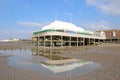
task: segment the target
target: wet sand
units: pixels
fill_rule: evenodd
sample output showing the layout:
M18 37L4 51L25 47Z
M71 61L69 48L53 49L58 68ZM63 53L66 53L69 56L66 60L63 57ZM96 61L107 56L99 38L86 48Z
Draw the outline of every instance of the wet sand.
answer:
M119 45L103 45L99 46L88 47L80 48L82 47L72 49L68 49L62 50L63 55L62 53L61 55L63 56L70 57L72 58L85 60L89 61L93 61L100 64L102 67L98 69L93 71L86 74L78 75L80 74L72 76L73 75L71 75L64 77L58 75L50 76L41 74L36 72L32 70L21 69L19 68L14 67L7 65L8 57L10 56L5 56L0 54L0 80L119 80L120 78L120 47ZM17 48L23 48L22 44L20 44L15 47L16 45L13 46L12 49ZM2 49L6 49L5 43L4 45L0 45L1 50ZM10 46L6 45L8 46L7 49L10 49L11 43ZM26 45L30 45L28 44L24 44L24 46Z
M119 45L115 46L116 45L112 46L102 46L104 45L101 46L88 48L87 46L86 48L87 50L86 51L82 51L82 49L80 50L71 51L69 55L69 53L63 55L65 56L74 58L86 60L93 61L97 63L101 64L102 68L99 69L94 71L87 74L81 75L80 76L78 75L71 77L71 80L120 80L120 68L119 70L120 66L120 47Z
M17 41L15 42L0 42L0 50L8 50L15 49L19 49L22 48L20 49L27 47L28 46L32 46L32 44L29 40L29 42L25 41Z
M6 64L8 60L8 56L0 56L0 80L49 80L49 76L47 76L47 77L41 74L35 73L34 71L23 69L13 67L9 66Z

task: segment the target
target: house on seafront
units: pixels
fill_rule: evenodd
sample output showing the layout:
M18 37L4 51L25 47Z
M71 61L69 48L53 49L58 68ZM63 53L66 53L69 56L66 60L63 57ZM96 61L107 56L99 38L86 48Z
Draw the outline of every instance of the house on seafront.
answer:
M47 47L56 47L71 46L78 46L76 47L80 46L91 45L95 45L103 42L106 38L105 33L102 31L98 32L94 32L85 30L82 28L75 25L71 23L61 21L55 20L55 21L45 26L40 30L33 33L32 38L32 40L35 45Z
M103 42L108 43L120 43L120 30L118 29L119 30L115 29L116 30L103 30L102 33L103 31L106 37L105 41ZM99 33L100 32L102 31L95 31Z

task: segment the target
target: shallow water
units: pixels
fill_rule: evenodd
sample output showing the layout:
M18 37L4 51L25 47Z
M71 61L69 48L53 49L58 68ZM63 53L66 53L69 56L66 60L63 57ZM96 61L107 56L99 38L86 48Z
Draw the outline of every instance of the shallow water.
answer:
M91 71L93 71L101 67L100 64L92 62L93 61L87 61L75 60L69 57L65 57L60 54L63 54L62 50L58 51L50 49L51 50L41 49L42 48L33 49L29 47L28 47L24 49L18 49L4 50L0 50L0 53L6 55L12 55L9 58L9 60L7 64L11 66L18 67L16 68L21 68L35 71L39 73L41 73L45 75L60 75L64 76L69 75L78 75L87 73ZM49 61L56 62L57 60L60 64L57 63L53 64L55 63L50 63ZM48 60L49 63L47 63ZM65 61L67 62L64 62Z

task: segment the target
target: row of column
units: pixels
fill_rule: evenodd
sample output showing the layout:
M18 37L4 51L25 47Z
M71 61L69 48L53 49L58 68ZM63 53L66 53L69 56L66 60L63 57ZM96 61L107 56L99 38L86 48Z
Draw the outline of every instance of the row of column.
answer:
M108 43L120 43L120 39L106 39L105 42Z
M78 41L73 41L71 40L71 36L69 37L69 41L63 41L63 36L59 36L61 37L60 45L61 44L60 46L62 47L63 45L63 43L67 42L65 43L69 43L69 46L72 46L72 43L76 44L77 47L80 45L80 46L91 45L91 43L94 45L96 45L96 42L100 43L102 41L100 39L86 38L81 38L83 40L81 41L78 40L79 38L80 37L75 37L78 39L76 40ZM54 45L53 45L55 41L54 41L52 37L53 37L51 34L50 39L48 42L49 42L51 47L54 47ZM43 43L45 48L46 44L46 36L43 36L44 39L43 40L41 43ZM40 41L40 37L37 37L37 44L40 45L39 43ZM58 42L57 40L56 43ZM80 43L81 44L79 44L79 43ZM74 46L75 46L75 45L74 44Z

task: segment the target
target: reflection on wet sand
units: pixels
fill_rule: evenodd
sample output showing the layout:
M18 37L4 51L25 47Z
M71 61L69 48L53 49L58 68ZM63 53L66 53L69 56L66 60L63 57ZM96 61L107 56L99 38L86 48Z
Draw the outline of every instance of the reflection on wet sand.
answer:
M48 60L45 61L41 63L41 67L42 66L47 69L48 69L54 73L59 73L73 70L79 67L81 67L85 65L86 65L86 66L90 64L95 64L91 61L85 61L77 59L73 59L68 57L64 57L59 54L63 54L59 51L58 51L51 49L42 49L38 48L35 50L36 49L31 49L32 53L32 55L37 56L42 56L48 59Z
M48 69L54 73L58 73L63 72L74 70L75 68L83 66L83 65L93 63L91 62L83 61L85 62L73 59L67 59L65 60L59 60L59 62L57 61L47 61L41 64L42 66ZM65 62L64 63L64 61L65 61ZM60 63L60 64L59 65L59 63Z
M42 48L36 47L38 48L32 48L28 47L24 49L19 48L21 49L2 50L0 50L0 53L5 53L3 54L12 55L9 58L9 60L7 64L11 66L24 69L37 71L38 72L44 75L55 75L53 74L62 75L69 75L69 71L70 73L70 74L74 75L79 74L83 74L87 72L89 72L100 67L100 65L91 61L87 61L76 59L69 57L62 56L64 55L62 54L69 53L71 54L71 50L65 50L67 51L60 49L62 50L56 50L51 48L51 49ZM74 51L73 49L72 51Z
M31 47L32 55L35 56L41 56L46 58L50 60L59 60L63 59L61 60L66 59L71 59L68 57L66 57L59 55L62 54L60 51L57 51L52 49L48 49L42 48L42 49L38 47L39 48L33 49Z

